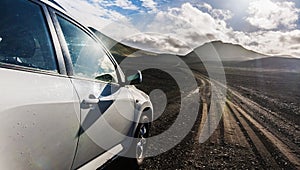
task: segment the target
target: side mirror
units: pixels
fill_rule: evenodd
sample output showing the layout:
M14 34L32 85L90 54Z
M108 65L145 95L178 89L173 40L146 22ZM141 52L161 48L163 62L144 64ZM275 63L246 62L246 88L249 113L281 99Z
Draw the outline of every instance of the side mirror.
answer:
M131 70L130 73L132 73L128 75L127 73L126 76L126 84L134 85L142 83L142 75L141 71L137 70L137 72L136 70L134 74Z
M105 74L97 76L94 78L97 80L108 82L113 82L114 78L109 74Z

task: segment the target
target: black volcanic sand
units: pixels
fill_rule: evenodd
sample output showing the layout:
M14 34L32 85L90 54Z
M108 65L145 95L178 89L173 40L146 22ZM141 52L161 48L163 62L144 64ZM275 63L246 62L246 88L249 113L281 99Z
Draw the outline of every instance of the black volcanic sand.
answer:
M222 144L220 145L215 145L209 142L200 145L196 138L198 129L200 124L201 116L201 112L198 116L198 118L189 134L175 147L168 151L160 155L155 157L147 158L144 163L140 168L141 169L209 169L260 169L264 168L264 167L253 152L252 150L239 146ZM179 109L178 105L179 105L178 101L171 101L166 110L162 116L157 120L153 124L152 131L152 135L159 134L162 132L161 129L166 129L163 127L167 126L176 119L176 110ZM176 86L176 84L163 82L163 85L169 87ZM156 82L149 79L148 82ZM199 110L203 110L201 105ZM153 71L152 74L156 74Z
M196 138L201 118L201 113L200 113L191 131L180 143L170 150L160 155L154 157L146 158L140 169L150 169L148 170L157 169L262 169L266 168L257 157L250 149L239 146L223 144L218 145L207 142L200 145ZM157 135L168 129L175 120L180 108L180 93L176 82L167 74L155 69L151 69L143 71L144 79L143 84L137 87L149 94L153 89L160 89L164 91L168 99L168 104L166 109L162 115L152 123L151 134L152 136ZM128 160L119 157L112 166L111 166L106 169L135 169L136 167L131 164ZM202 106L198 109L202 111ZM155 146L151 146L151 148L155 148Z
M189 134L177 145L170 150L160 155L154 157L146 158L140 169L227 169L267 169L268 167L262 163L251 149L238 146L223 144L214 144L207 142L203 144L199 144L196 137L201 118L201 113L199 113L197 120ZM246 97L256 102L266 108L282 114L287 119L293 121L297 127L300 121L299 117L300 95L300 74L288 72L263 72L240 70L230 68L226 68L226 76L228 85L236 90ZM155 69L144 70L144 83L137 87L149 94L153 89L160 89L164 91L168 99L168 104L166 109L162 115L152 123L151 135L156 135L161 133L169 128L175 120L180 108L180 93L177 85L170 75ZM106 169L136 169L126 160L120 158L115 161L114 165ZM192 68L197 70L194 74L207 74L201 65L195 64ZM202 110L202 105L199 109Z
M238 70L231 68L226 68L226 77L228 85L233 88L239 92L244 96L254 101L260 105L272 111L280 114L300 127L300 73L287 72L267 71L258 71L242 70Z

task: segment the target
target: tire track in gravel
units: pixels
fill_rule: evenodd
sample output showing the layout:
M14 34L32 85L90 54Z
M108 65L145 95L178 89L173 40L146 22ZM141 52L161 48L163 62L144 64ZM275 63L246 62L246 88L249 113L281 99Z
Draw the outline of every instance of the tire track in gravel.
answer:
M282 117L278 114L270 111L247 98L243 97L242 95L231 88L227 88L227 98L226 103L222 109L222 117L217 128L213 132L212 136L204 143L199 144L199 138L206 120L209 119L209 111L212 103L210 102L212 85L216 86L224 89L224 85L214 81L210 81L203 75L195 70L195 77L199 85L199 89L201 100L201 105L198 118L194 127L182 142L172 149L160 155L146 159L141 169L300 169L300 163L299 156L300 152L299 147L295 142L297 135L299 138L299 129L288 120ZM161 128L173 123L169 119L174 111L167 109L166 116L161 121L157 122L154 128L159 132ZM171 102L172 108L177 107L180 103ZM210 118L209 122L216 121ZM264 119L259 118L263 115ZM217 113L219 110L215 110Z
M283 168L296 169L300 169L299 148L293 142L291 138L284 137L271 133L274 132L273 126L266 123L263 124L257 121L253 117L252 111L259 108L261 113L262 108L255 103L255 108L251 107L254 102L246 99L236 92L230 89L228 89L231 101L227 100L226 105L222 114L222 119L220 122L218 127L210 138L208 142L212 144L221 146L225 144L242 146L251 149L256 156L256 158L264 168L279 169ZM266 110L262 113L275 120L271 123L277 124L276 123L288 122L288 120L284 120L275 113L270 113ZM201 122L197 137L199 137L203 127L203 122L207 120L210 121L206 116L202 116ZM209 82L206 77L200 76L200 78L204 79L208 82L217 86L224 86L216 81ZM207 115L207 106L203 104L203 111L202 115ZM286 123L287 129L294 130L292 125Z

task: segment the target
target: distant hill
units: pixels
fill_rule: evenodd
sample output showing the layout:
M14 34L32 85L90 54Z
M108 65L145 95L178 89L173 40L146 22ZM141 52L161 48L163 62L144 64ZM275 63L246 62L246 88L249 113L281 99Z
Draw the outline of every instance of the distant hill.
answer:
M268 56L246 49L240 45L233 44L229 43L224 43L221 41L212 41L214 42L207 43L195 49L188 54L184 56L179 56L189 61L195 60L199 60L200 55L202 61L215 61L214 56L219 56L222 61L245 61L253 59L262 58ZM99 31L93 28L90 28L102 41L104 44L116 58L120 58L129 56L133 57L150 56L158 56L161 55L151 52L132 47L128 46L117 41L105 35Z
M258 53L254 51L246 49L243 46L235 44L228 43L224 43L221 41L212 41L214 42L207 43L195 49L193 49L195 50L186 56L193 56L196 54L201 57L201 60L206 61L215 61L217 57L215 56L219 56L219 58L223 61L246 61L248 60L262 58L267 57L266 55Z
M195 49L187 55L183 56L179 56L185 63L190 64L202 64L203 61L206 64L215 65L216 63L213 56L218 55L222 61L223 65L229 67L247 68L260 69L273 69L295 71L300 71L300 59L288 57L276 56L271 57L251 50L249 50L240 45L228 43L224 43L220 41L212 41L214 42L207 43ZM170 54L158 54L135 48L128 46L116 41L113 39L92 28L90 28L102 41L119 63L126 57L132 57L131 59L132 63L151 63L154 58L158 63L167 63L169 62L166 56L175 56ZM175 65L178 63L169 63L170 67Z
M294 71L300 71L300 59L296 58L291 58L276 56L274 57L270 57L259 59L252 60L240 62L234 64L231 66L238 67L246 68L271 69L285 70Z
M132 47L128 46L117 41L109 37L97 30L91 27L90 28L100 39L106 47L113 55L118 62L119 62L125 58L123 57L132 57L149 56L156 56L157 54L139 49Z

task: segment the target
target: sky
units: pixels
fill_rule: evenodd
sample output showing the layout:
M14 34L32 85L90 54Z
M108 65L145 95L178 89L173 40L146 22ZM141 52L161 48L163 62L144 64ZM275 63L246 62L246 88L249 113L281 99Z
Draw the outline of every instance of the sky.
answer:
M191 51L191 50L208 42L220 40L225 43L239 44L248 49L272 56L290 56L300 58L300 0L159 0L71 0L55 0L76 18L88 25L97 29L116 40L132 46L142 48L150 51L162 53L185 54Z

